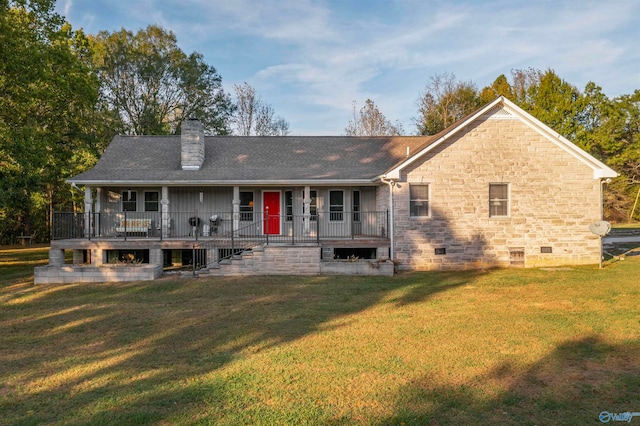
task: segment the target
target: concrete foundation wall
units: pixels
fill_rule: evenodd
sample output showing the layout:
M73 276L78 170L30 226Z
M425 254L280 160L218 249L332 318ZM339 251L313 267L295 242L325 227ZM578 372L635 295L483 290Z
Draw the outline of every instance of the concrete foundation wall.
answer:
M98 267L86 265L48 266L36 267L34 273L34 284L62 283L89 283L110 282L133 281L152 280L162 276L162 264L156 265L147 264L145 265L105 265Z

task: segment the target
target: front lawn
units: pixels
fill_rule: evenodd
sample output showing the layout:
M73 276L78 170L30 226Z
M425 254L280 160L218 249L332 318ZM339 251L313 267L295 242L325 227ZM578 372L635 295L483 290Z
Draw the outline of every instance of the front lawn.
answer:
M549 270L506 270L403 274L392 277L326 277L166 278L153 282L33 286L32 268L47 257L43 249L0 251L0 424L230 424L374 424L597 424L600 412L640 412L640 258L631 256L599 270L597 266Z

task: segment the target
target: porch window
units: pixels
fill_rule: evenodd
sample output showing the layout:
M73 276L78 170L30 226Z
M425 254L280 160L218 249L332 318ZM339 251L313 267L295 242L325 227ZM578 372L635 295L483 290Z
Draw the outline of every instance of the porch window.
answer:
M317 208L317 191L313 190L314 191L310 191L310 200L311 198L310 207L310 220L313 221L317 221L317 217L318 213Z
M254 203L254 193L251 191L241 191L239 195L240 195L240 221L253 221Z
M353 192L352 205L353 218L353 222L360 222L360 191L358 190L354 190Z
M505 217L509 215L509 183L494 183L489 185L489 217Z
M429 217L429 184L419 184L421 185L414 184L410 184L410 217Z
M156 191L153 192L145 192L144 195L145 200L144 201L144 208L146 212L159 212L159 193Z
M330 221L343 221L344 203L344 191L329 191L330 211Z
M133 212L137 211L137 191L126 190L121 193L122 207L122 212Z
M285 220L289 222L293 220L293 191L286 191L284 192L285 202L285 216L286 214Z

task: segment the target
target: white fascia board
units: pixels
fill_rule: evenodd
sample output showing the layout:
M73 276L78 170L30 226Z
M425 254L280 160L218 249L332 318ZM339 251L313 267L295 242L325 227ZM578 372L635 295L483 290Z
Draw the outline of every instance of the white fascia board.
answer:
M289 180L268 180L226 181L195 180L181 181L123 181L101 180L78 180L68 179L67 183L74 183L78 185L99 186L202 186L206 185L215 186L232 186L236 185L247 186L304 186L331 185L342 186L346 185L361 186L376 186L375 179L328 180L295 181Z
M527 125L584 164L591 168L594 173L594 179L611 178L619 176L616 172L592 156L516 105L507 99L501 96L481 109L450 132L444 135L439 139L391 170L386 175L386 179L400 179L401 170L406 167L428 152L435 148L449 138L453 136L462 129L494 107L498 104L502 103L504 107L522 120Z

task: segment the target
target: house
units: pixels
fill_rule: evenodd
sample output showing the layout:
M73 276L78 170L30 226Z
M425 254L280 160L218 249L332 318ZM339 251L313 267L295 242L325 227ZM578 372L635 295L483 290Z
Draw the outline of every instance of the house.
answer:
M206 137L198 120L184 121L181 136L116 136L94 168L68 180L72 185L85 187L85 209L83 213L55 213L49 265L35 269L36 283L148 279L161 275L163 265L187 264L216 275L351 273L368 274L391 274L395 271L503 267L532 267L599 263L602 241L588 229L590 224L602 218L602 182L618 174L502 96L436 135L408 137ZM65 264L65 252L73 251L73 264ZM132 268L120 267L132 259L142 264Z

